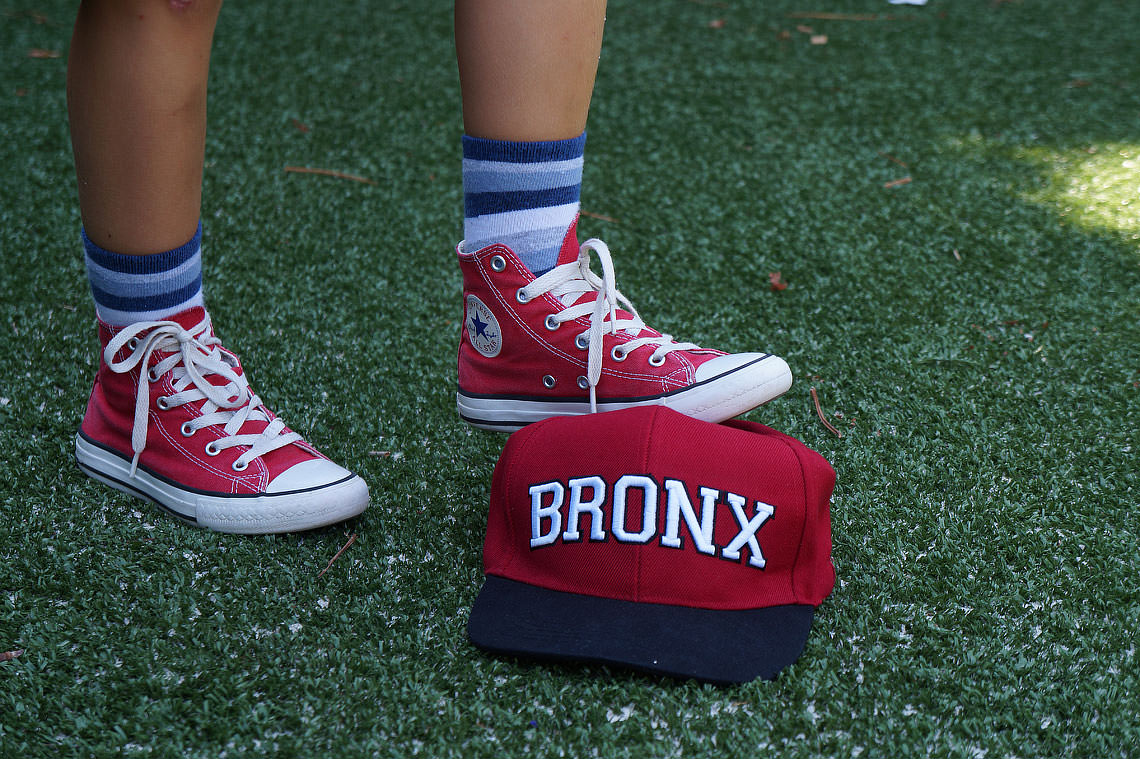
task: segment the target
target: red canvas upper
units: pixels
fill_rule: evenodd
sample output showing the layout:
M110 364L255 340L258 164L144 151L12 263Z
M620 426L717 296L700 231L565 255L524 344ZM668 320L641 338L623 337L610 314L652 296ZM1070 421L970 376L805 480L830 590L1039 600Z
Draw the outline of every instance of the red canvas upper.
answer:
M832 591L835 575L831 560L829 504L836 474L824 458L795 439L757 423L738 421L718 425L696 420L658 405L584 416L552 418L529 426L511 436L494 473L484 559L486 573L552 590L615 599L713 609L751 609L792 604L817 605ZM712 553L704 553L682 514L669 546L668 491L684 488L697 519L703 516L702 488L715 492ZM594 481L597 477L607 485L601 506L604 540L591 540L592 513L582 512L575 542L570 518L571 482ZM744 543L735 559L723 555L743 529L729 502L736 499L747 521L769 508L772 512L753 533L765 567L754 566L752 547ZM625 489L624 540L614 533L615 491L624 476L656 486L657 502L646 512L642 486ZM551 507L556 496L551 482L562 483L561 527L553 541ZM582 487L580 501L592 501L593 489Z
M588 315L564 323L552 331L545 326L546 317L567 307L549 292L526 303L519 303L515 293L536 279L509 247L497 244L472 252L457 249L464 282L465 323L460 330L458 383L461 391L475 395L507 395L537 399L585 397L589 394L578 386L578 379L587 372L587 351L575 345L575 337L589 330L590 322ZM697 366L725 353L709 349L677 350L666 353L663 366L653 367L648 362L655 346L644 346L630 352L623 362L610 359L613 348L634 339L633 335L620 331L605 335L601 377L597 386L598 397L612 399L658 395L692 385ZM495 356L486 356L473 346L467 322L471 318L472 296L488 308L495 319L491 328L500 331L502 348ZM557 264L561 265L578 260L579 252L575 222L567 232ZM490 262L500 256L506 264L502 271L495 271ZM646 326L639 336L661 336L659 332ZM617 309L618 319L632 318L628 311ZM551 388L542 381L547 374L555 380ZM589 292L578 299L595 297Z
M262 493L272 479L295 464L311 459L324 457L308 443L299 441L253 459L244 471L236 472L230 467L249 447L242 445L221 449L216 456L205 456L203 451L207 442L225 437L220 424L201 428L188 437L181 433L182 424L189 419L201 416L206 401L196 401L164 410L159 407L159 398L175 393L172 370L150 384L146 445L139 459L139 467L184 486L211 493L252 494ZM123 374L112 371L103 357L103 350L120 329L99 322L100 352L99 368L81 427L81 434L129 460L133 455L131 438L135 415L135 404L140 378L150 367L138 366ZM205 317L205 310L197 306L169 318L191 332ZM259 433L269 425L268 421L250 419L242 427L240 433ZM148 364L152 367L172 353L155 351ZM227 382L216 374L204 378L212 384L224 386ZM131 351L125 346L114 358L122 361ZM276 418L269 409L261 407L269 419ZM241 375L240 364L235 371Z

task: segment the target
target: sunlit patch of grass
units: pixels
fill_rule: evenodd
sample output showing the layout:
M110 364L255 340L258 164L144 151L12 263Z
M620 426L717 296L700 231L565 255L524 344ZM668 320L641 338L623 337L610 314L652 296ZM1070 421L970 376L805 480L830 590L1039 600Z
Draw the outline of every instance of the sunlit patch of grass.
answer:
M1017 158L1032 161L1043 169L1046 180L1042 187L1024 196L1027 200L1056 208L1061 216L1069 222L1088 229L1114 231L1131 240L1140 240L1140 145L1125 143L1099 143L1078 149L1060 150L1042 147L1026 148L1018 152Z

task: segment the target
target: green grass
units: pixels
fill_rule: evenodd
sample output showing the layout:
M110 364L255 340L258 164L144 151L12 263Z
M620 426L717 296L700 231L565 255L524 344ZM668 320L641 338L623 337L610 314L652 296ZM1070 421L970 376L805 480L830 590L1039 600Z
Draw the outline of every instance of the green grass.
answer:
M66 52L74 3L0 1L0 448L0 650L26 650L0 667L0 756L512 756L953 756L957 757L1128 756L1140 740L1140 536L1137 428L1140 423L1140 61L1134 52L1140 5L1126 0L934 0L925 8L892 7L878 0L612 3L591 122L583 208L618 221L585 220L584 234L604 237L616 253L621 286L651 323L704 344L738 350L768 348L788 358L798 378L790 393L749 416L803 439L835 464L834 557L840 583L820 610L803 657L775 682L721 689L587 667L543 666L484 656L465 641L465 618L481 581L481 546L490 476L504 438L462 427L452 408L460 278L449 251L461 232L460 113L447 3L243 2L224 9L214 56L204 212L208 303L223 336L242 356L266 402L372 485L373 507L352 525L294 537L238 538L189 529L80 475L70 453L98 355L81 258L63 89L65 60L27 58L30 47ZM378 185L283 173L289 163L366 175ZM800 20L795 11L892 14L891 21ZM812 386L845 437L834 438L814 416ZM360 536L323 578L316 576L346 539L346 528ZM790 285L776 294L766 280L776 270ZM814 46L797 23L829 38Z

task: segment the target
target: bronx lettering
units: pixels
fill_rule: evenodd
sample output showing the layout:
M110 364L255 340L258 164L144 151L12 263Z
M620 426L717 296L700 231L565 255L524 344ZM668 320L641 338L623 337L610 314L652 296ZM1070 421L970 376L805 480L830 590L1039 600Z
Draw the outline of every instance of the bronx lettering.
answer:
M583 519L589 518L588 540L595 543L607 540L607 507L609 535L621 543L648 544L658 532L658 516L664 496L664 525L659 540L661 546L673 549L685 549L686 531L693 547L700 554L719 557L734 562L741 562L744 548L748 549L746 565L763 570L767 565L756 534L774 515L776 507L755 499L752 514L748 513L748 500L737 494L705 486L697 486L698 506L694 506L693 494L683 481L667 477L661 488L651 476L628 474L618 479L611 488L602 477L596 475L573 478L564 483L557 480L530 486L531 524L530 547L535 550L561 541L569 543L583 541ZM724 546L716 545L714 531L718 506L730 509L738 529L736 535Z
M740 548L747 544L751 552L748 564L762 569L766 566L766 561L758 545L755 533L774 513L774 507L760 501L756 501L756 512L754 517L749 520L743 511L747 501L742 497L729 492L726 497L741 529L735 538L722 551L722 557L735 561L740 559Z
M563 540L569 542L582 540L579 530L581 516L587 513L590 517L590 541L604 541L606 537L604 526L604 517L601 507L606 495L606 483L601 477L592 476L572 479L568 482L570 493L566 531L563 535ZM583 490L589 488L593 494L589 501L582 501Z
M554 481L530 487L529 491L531 499L531 535L530 546L533 548L553 544L558 538L561 527L561 514L560 510L564 499L564 488L560 482ZM544 519L549 519L549 529L543 533L542 524ZM544 506L543 501L546 494L551 494L551 502Z
M619 542L647 543L656 531L658 486L652 478L642 475L624 475L614 485L611 530L614 536ZM642 501L641 530L635 533L627 532L625 523L628 492L631 488L640 489L642 493Z
M661 539L661 545L672 548L682 548L683 544L679 534L681 516L682 516L699 553L710 555L716 555L716 547L713 542L713 535L716 500L719 496L719 491L711 488L700 487L701 505L701 512L699 520L695 513L683 482L673 479L665 479L665 487L667 498L665 532Z

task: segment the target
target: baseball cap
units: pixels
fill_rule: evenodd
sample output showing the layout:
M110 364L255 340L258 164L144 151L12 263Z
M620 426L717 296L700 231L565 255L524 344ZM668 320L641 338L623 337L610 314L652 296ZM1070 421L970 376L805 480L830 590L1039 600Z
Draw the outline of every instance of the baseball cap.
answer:
M798 440L757 423L735 420L720 425L696 420L660 405L573 417L554 417L525 427L509 438L494 472L484 553L485 582L473 606L467 630L472 643L486 651L544 659L600 662L642 671L723 684L773 678L802 653L816 608L834 587L829 509L836 474L826 460Z

